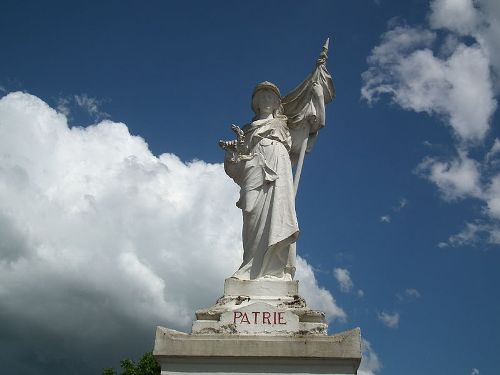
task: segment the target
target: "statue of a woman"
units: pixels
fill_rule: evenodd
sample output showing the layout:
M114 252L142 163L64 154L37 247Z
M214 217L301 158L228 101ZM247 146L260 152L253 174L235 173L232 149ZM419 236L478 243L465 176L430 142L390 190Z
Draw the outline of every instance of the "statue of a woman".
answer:
M238 138L234 141L219 141L220 146L227 151L224 164L226 173L240 186L240 198L236 205L243 211L243 263L233 277L243 280L253 280L263 278L283 280L292 280L295 272L295 243L299 234L299 230L295 209L295 197L305 152L311 150L319 130L324 126L325 114L325 104L332 100L335 94L332 79L325 67L328 45L327 41L312 73L283 99L277 86L267 81L258 84L253 91L251 106L255 114L254 120L241 129L235 125L231 126ZM295 180L292 174L292 162L297 165Z
M246 280L264 277L292 280L293 265L289 263L290 253L292 244L296 241L299 231L295 210L295 198L290 154L292 139L287 124L287 117L283 115L283 110L279 89L271 82L262 82L256 86L252 98L252 108L256 115L251 123L244 126L239 141L238 148L226 148L225 171L240 187L240 198L236 205L243 211L243 244L244 252L242 266L232 277Z

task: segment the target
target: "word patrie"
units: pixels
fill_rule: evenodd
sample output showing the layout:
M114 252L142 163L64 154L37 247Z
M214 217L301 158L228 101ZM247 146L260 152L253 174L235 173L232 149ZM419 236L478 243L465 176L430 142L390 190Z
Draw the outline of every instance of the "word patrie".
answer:
M233 314L233 323L237 323L242 324L244 323L249 324L276 324L285 325L286 321L284 316L284 312L272 312L263 311L265 312L255 311L250 313L235 311Z

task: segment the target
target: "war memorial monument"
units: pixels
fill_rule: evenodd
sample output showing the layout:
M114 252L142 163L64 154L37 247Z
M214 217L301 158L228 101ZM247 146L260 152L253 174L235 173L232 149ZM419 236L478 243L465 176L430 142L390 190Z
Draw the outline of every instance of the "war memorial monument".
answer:
M231 127L236 136L235 140L218 142L225 153L224 165L226 173L240 186L240 197L236 205L242 210L243 220L242 238L243 246L243 261L240 268L224 282L224 294L213 306L196 312L196 319L189 334L162 327L157 328L154 351L163 375L198 374L253 374L356 374L361 360L361 338L359 328L328 336L328 327L324 312L309 309L299 293L299 281L294 280L297 238L299 229L295 208L295 200L305 155L312 150L320 129L325 126L325 105L334 99L335 91L332 79L326 67L328 44L327 40L311 74L291 92L283 97L275 84L267 81L258 84L253 91L251 106L256 115L251 122L241 128L235 125Z

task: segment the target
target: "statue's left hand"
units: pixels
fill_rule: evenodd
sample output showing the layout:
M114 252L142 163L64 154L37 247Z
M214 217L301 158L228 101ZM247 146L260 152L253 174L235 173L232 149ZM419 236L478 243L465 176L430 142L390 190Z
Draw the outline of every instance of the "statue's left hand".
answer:
M220 140L218 143L221 148L227 151L229 150L232 151L236 151L237 149L237 140L229 141Z

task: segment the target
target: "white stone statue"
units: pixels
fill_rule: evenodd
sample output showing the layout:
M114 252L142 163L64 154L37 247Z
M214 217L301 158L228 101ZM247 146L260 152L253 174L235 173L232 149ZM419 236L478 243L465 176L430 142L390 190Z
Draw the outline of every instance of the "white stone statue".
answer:
M240 187L240 198L237 203L243 214L243 228L242 235L244 252L242 264L232 277L242 280L272 279L279 280L292 280L295 272L295 243L299 234L299 229L295 209L295 198L305 153L311 150L319 129L325 125L325 104L334 98L335 92L332 80L325 66L327 57L328 39L313 72L295 89L282 99L278 86L266 81L257 85L253 92L251 106L255 114L253 120L241 129L234 124L231 129L238 135L235 141L220 141L219 145L226 150L225 161L225 171ZM292 173L292 165L296 166L295 179Z

